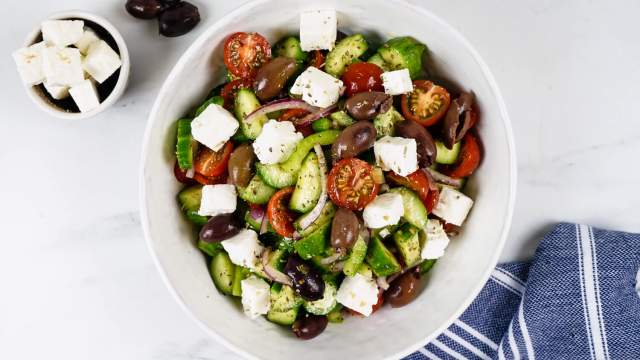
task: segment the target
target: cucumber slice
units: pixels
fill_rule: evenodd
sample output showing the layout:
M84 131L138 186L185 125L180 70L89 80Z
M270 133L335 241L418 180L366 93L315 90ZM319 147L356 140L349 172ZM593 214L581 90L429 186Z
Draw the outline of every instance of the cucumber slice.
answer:
M336 210L335 205L331 201L327 201L320 215L310 226L305 229L301 229L300 224L308 214L303 215L297 219L294 223L294 227L302 237L308 236L323 225L330 222L335 214Z
M422 71L422 60L423 54L427 47L423 44L411 37L399 37L388 40L378 51L378 53L391 70L408 69L411 77L413 79L420 75Z
M390 192L394 192L400 194L403 200L404 210L403 218L412 225L422 230L426 225L428 218L428 213L421 199L412 191L404 187L390 189Z
M271 254L269 258L269 265L271 266L275 269L279 271L283 270L286 264L287 260L288 251L287 251L283 249L275 249Z
M325 65L325 71L334 76L339 78L344 72L347 66L354 62L359 57L363 55L367 51L368 47L366 40L362 34L354 34L343 39L338 42L333 50L330 51L327 55Z
M330 118L333 122L335 125L335 127L341 128L345 128L355 123L355 120L343 110L330 114Z
M303 301L294 291L294 290L289 286L276 283L272 285L270 292L271 300L270 298L271 306L269 311L267 314L267 319L272 322L282 325L292 325L297 316L299 308Z
M331 224L330 222L327 222L322 225L316 230L306 237L299 240L294 243L294 249L302 259L308 260L315 256L320 256L325 252L327 245L327 241Z
M214 104L221 106L223 106L224 103L224 99L220 96L212 96L199 106L194 113L195 117L199 116L209 105Z
M207 223L208 219L207 217L199 215L198 213L200 206L202 190L202 185L196 185L183 189L178 195L178 200L183 211L188 219L192 222L198 225L203 225Z
M238 194L240 198L250 203L263 205L268 203L269 200L277 190L264 183L260 177L255 174L249 183L246 188L239 189Z
M360 267L357 273L369 279L372 279L373 277L373 271L371 267L368 264L364 263L360 266Z
M373 120L373 124L377 132L377 138L381 138L385 136L394 136L395 132L395 127L396 123L400 122L405 120L403 116L392 106L387 112L382 114L378 114Z
M343 306L342 305L338 303L334 308L327 316L328 322L333 323L342 323L344 320L342 313Z
M200 250L206 254L212 257L216 255L218 252L224 250L220 242L211 243L200 240L198 240L198 244L197 245Z
M212 259L209 270L214 283L220 292L227 295L232 294L232 290L235 270L236 266L231 261L227 253L223 251L219 251Z
M437 260L438 259L430 259L423 261L419 266L420 270L420 274L423 275L427 273L432 269L435 264Z
M330 119L326 118L322 118L317 120L312 123L312 129L316 132L320 132L332 129L332 122Z
M337 288L333 283L329 282L325 282L325 289L322 298L318 300L312 301L305 301L303 304L305 310L310 313L316 315L326 315L332 311L336 307L337 303Z
M193 165L194 150L197 145L191 134L191 119L181 119L177 121L177 131L176 154L178 165L182 170L190 170Z
M370 265L372 271L378 276L387 276L400 271L401 267L394 255L390 252L379 237L373 237L370 242L366 258L367 263ZM359 272L363 270L361 266Z
M366 255L368 246L366 242L363 238L359 236L351 250L350 254L343 267L343 272L348 276L354 276L358 271L360 267L363 263Z
M436 139L435 143L437 151L436 162L440 164L455 164L458 159L461 147L461 143L459 142L455 143L452 149L448 149L441 141L437 140Z
M248 139L255 140L262 130L262 125L268 121L268 119L266 115L257 118L250 123L245 122L245 117L262 106L252 90L246 88L242 88L237 91L235 100L234 109L236 118L240 121L240 127L243 133Z
M233 281L232 286L232 290L231 294L232 296L241 297L242 295L241 285L241 281L247 278L250 274L251 273L249 269L239 266L237 266L234 273Z
M419 233L420 229L417 228L406 222L393 236L394 241L407 267L411 267L421 261Z
M321 194L320 171L319 164L317 156L314 152L310 152L305 159L298 174L298 177L295 188L290 200L289 207L293 210L302 213L306 213L313 209L319 199Z
M285 38L281 40L274 46L273 51L276 57L286 57L295 59L299 63L306 61L308 54L301 49L300 40L296 37L291 36Z
M389 65L388 65L380 55L381 54L376 53L367 60L368 63L370 63L374 64L378 66L384 71L389 71L390 69Z

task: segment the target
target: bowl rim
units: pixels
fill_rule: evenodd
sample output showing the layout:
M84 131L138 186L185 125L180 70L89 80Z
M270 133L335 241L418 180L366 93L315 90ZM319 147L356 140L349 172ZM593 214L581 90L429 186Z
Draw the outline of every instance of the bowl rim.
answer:
M517 175L517 168L516 151L512 127L506 105L493 74L478 52L460 32L442 18L423 7L403 0L387 0L405 8L409 11L417 12L429 18L454 36L471 55L481 70L499 107L506 136L509 162L509 192L504 224L500 236L498 245L489 264L493 264L485 269L480 282L472 289L456 311L445 321L430 334L426 334L423 339L412 344L403 349L390 354L384 354L382 358L391 360L405 357L425 346L447 329L471 304L485 285L495 267L501 254L511 227L516 197ZM145 178L145 166L149 153L149 146L152 130L160 105L160 99L166 96L170 89L168 84L175 80L180 69L183 68L191 54L204 45L210 34L226 26L236 17L273 0L252 0L242 5L225 15L202 32L181 56L174 66L158 92L148 119L143 139L139 173L139 200L141 223L146 243L154 263L159 272L163 282L182 310L207 334L230 350L247 359L260 359L244 349L233 344L220 334L200 320L185 303L172 285L166 272L160 262L150 235Z
M122 63L117 81L112 91L100 105L95 109L88 112L79 112L77 113L65 111L53 105L42 96L36 88L38 86L33 86L23 83L23 87L32 101L43 111L57 118L72 120L84 119L92 117L102 112L114 104L122 95L127 87L130 73L130 57L129 52L123 37L113 24L103 17L98 15L79 10L67 10L53 13L44 18L27 36L24 41L23 46L27 47L34 44L36 39L41 35L41 22L47 20L62 20L72 18L86 20L90 21L100 26L111 35L118 47L120 57Z

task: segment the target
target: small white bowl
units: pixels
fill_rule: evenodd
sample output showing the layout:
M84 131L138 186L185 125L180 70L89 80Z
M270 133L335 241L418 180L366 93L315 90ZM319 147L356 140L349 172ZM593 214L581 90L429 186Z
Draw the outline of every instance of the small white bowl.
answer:
M100 113L115 103L123 94L127 86L130 72L130 61L128 49L123 38L119 32L109 21L102 17L85 12L72 10L53 14L47 17L47 20L84 20L86 26L97 32L107 33L113 40L116 46L114 49L120 56L122 64L116 81L112 89L107 96L96 109L88 112L75 112L64 108L60 105L55 103L46 93L42 85L34 85L36 86L25 85L25 90L34 103L41 109L52 116L59 118L72 120L90 118ZM27 37L23 46L29 46L41 40L42 35L40 25L40 23ZM108 78L107 82L112 80Z

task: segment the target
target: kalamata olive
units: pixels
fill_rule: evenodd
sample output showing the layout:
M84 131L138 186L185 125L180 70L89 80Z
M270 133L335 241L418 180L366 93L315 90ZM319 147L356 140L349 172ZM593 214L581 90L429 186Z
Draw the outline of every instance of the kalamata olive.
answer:
M250 182L252 175L252 168L256 158L252 146L249 144L243 144L235 148L235 149L230 156L228 164L228 168L229 180L231 183L240 187L246 187Z
M222 214L213 217L204 225L200 232L199 237L202 241L213 243L214 242L219 242L230 238L239 233L242 228L241 222L231 214Z
M262 101L267 101L272 99L279 95L287 82L295 73L297 70L297 64L295 59L286 57L277 57L260 67L256 75L256 78L254 82L254 88L256 96Z
M425 168L431 166L435 161L437 153L437 149L434 141L431 135L426 128L410 120L406 120L396 124L396 135L402 137L415 139L417 146L417 153L419 168Z
M404 306L411 302L416 296L419 290L420 282L420 274L417 268L403 274L391 282L389 287L385 293L385 299L393 308Z
M200 21L200 16L197 6L185 1L183 2L179 2L164 9L158 18L159 27L159 31L162 36L173 37L184 35L193 29Z
M293 288L303 299L310 301L320 300L324 294L325 284L319 272L296 256L290 256L284 269L284 273L293 280Z
M372 123L368 121L359 121L344 129L332 145L332 154L333 162L344 158L354 157L371 148L375 143L377 132Z
M133 16L140 19L151 19L156 18L159 14L162 8L162 4L157 0L128 0L125 5L127 12Z
M319 315L315 315L306 313L296 320L292 326L292 330L296 337L306 340L312 339L324 331L328 323L328 319L327 316Z
M338 208L332 221L330 242L332 247L337 250L345 251L351 248L357 239L360 229L360 225L357 217L353 211L345 208Z
M475 115L472 110L472 108L474 97L472 93L462 92L460 96L454 100L452 102L445 116L442 127L443 135L443 142L447 148L452 149L454 144L462 139L467 132L475 123Z
M392 107L393 98L383 92L362 92L350 97L345 103L345 108L351 116L358 120L370 120L380 113L385 113Z

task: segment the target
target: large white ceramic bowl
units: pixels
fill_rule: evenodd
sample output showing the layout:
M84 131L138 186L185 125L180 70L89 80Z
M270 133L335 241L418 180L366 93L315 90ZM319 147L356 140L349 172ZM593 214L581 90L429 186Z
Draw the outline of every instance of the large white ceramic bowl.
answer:
M509 229L514 201L516 178L515 154L510 125L505 106L492 75L478 54L456 30L430 12L399 0L302 1L294 0L258 0L238 8L205 31L181 57L161 89L150 116L143 147L141 178L141 208L142 222L150 250L167 285L185 311L213 337L247 358L278 359L391 359L407 355L436 336L463 312L480 290L496 263ZM340 28L350 33L363 32L373 37L386 38L398 35L411 35L429 45L434 66L442 74L475 93L482 116L478 128L484 144L485 158L469 185L476 202L461 235L453 240L444 258L440 259L429 276L426 288L410 305L398 309L384 308L369 318L350 317L343 324L330 326L318 337L310 341L301 341L293 337L290 331L261 319L250 321L242 312L238 304L217 292L208 273L205 259L194 245L195 235L191 225L183 219L175 199L181 185L173 178L175 121L195 106L224 76L222 43L227 35L237 31L260 32L272 42L286 34L299 32L299 14L304 8L336 7Z

